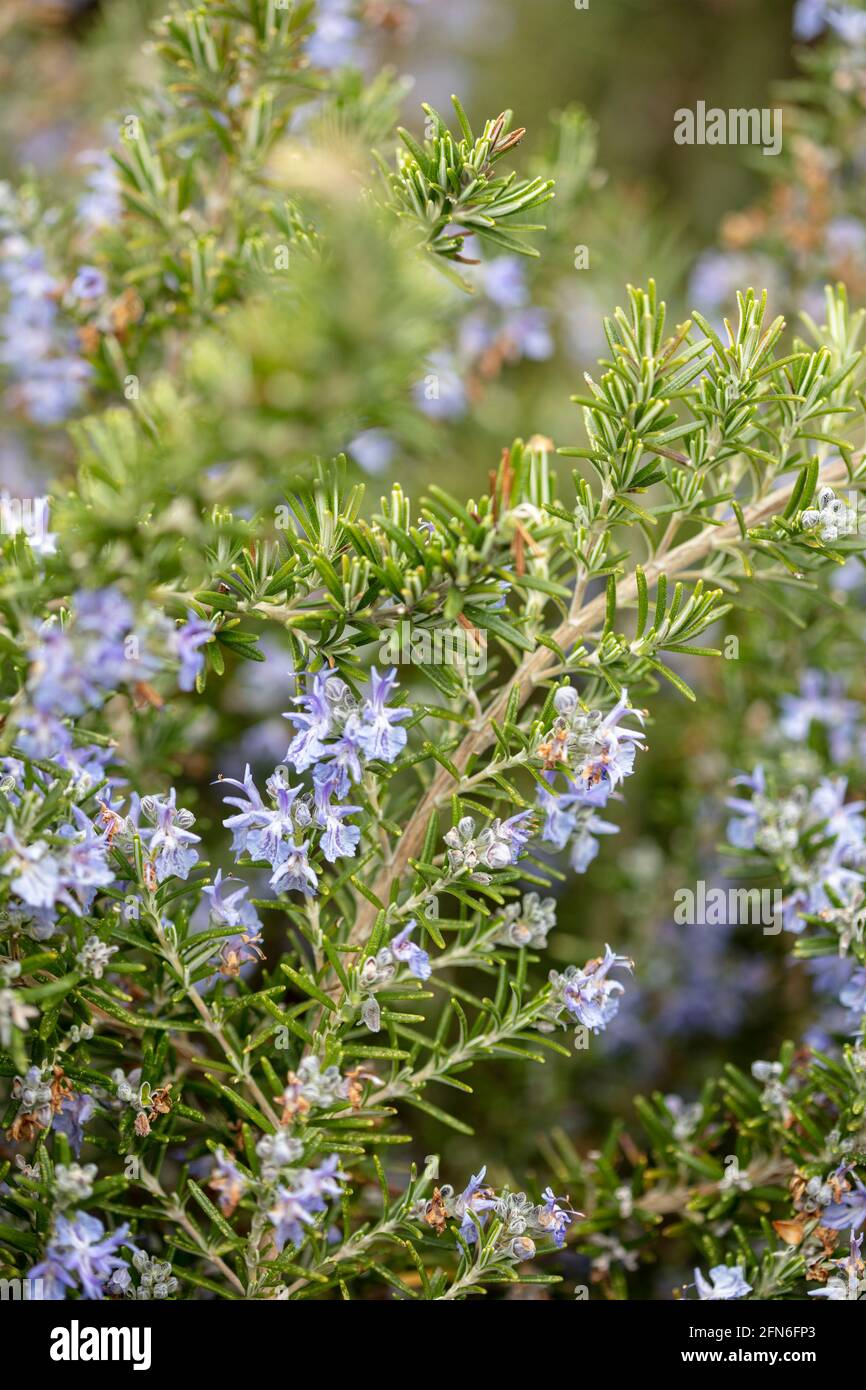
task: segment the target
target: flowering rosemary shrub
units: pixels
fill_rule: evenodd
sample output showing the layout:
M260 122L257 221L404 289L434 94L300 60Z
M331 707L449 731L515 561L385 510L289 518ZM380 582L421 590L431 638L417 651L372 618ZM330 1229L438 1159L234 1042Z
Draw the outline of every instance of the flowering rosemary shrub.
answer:
M545 958L561 881L589 873L660 719L696 697L686 675L721 657L707 634L722 618L785 583L817 603L860 541L851 502L862 479L861 321L839 287L805 343L745 287L723 337L702 314L670 326L652 283L604 321L608 355L575 398L584 427L573 477L560 476L546 436L510 443L482 496L456 498L434 481L416 499L397 483L369 506L342 451L396 437L423 457L439 392L450 288L479 250L504 308L516 273L497 259L533 253L550 180L505 172L522 132L505 113L475 132L457 100L454 132L428 107L426 134L375 166L366 151L390 137L400 84L323 63L314 5L210 0L193 11L173 10L158 30L159 84L122 118L120 146L90 159L76 210L48 219L38 187L7 192L3 212L8 401L56 479L29 517L6 502L0 605L2 705L0 804L0 1068L5 1094L0 1271L46 1298L363 1298L460 1299L501 1284L556 1282L566 1243L615 1270L615 1295L672 1212L695 1249L698 1298L846 1296L859 1292L864 1083L863 812L828 766L753 766L737 788L728 835L732 851L785 883L785 924L804 959L835 954L854 967L840 987L850 1041L835 1050L793 1048L708 1088L699 1106L638 1102L649 1152L611 1143L593 1160L557 1140L548 1183L502 1183L455 1169L448 1145L484 1113L484 1062L533 1067L559 1057L577 1074L642 970L617 943L560 971ZM836 739L858 738L856 706L813 685L782 711L793 740L824 719ZM278 729L252 729L258 683L282 692ZM415 1123L440 1134L438 1158L417 1151ZM223 737L233 718L249 741Z

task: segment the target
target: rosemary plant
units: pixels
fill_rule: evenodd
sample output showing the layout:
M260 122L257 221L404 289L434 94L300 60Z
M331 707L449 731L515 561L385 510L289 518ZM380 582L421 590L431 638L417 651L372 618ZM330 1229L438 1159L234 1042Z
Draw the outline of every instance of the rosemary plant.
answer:
M463 280L472 244L531 255L541 228L526 219L553 194L548 179L504 172L523 131L504 113L474 132L458 100L455 132L430 108L422 141L404 132L397 161L368 156L389 135L401 87L315 64L315 7L263 0L208 0L193 10L174 9L157 32L158 82L121 121L122 139L79 212L41 232L38 189L9 198L5 229L11 317L77 325L80 354L70 361L52 344L11 382L16 407L53 452L75 448L70 474L4 533L1 593L0 1061L9 1156L0 1167L3 1276L30 1279L46 1298L361 1298L383 1282L401 1299L458 1300L501 1284L557 1282L556 1252L568 1242L597 1254L600 1234L686 1206L713 1278L695 1277L701 1296L785 1297L833 1248L826 1233L863 1224L862 1185L849 1175L862 1134L862 1049L804 1060L789 1048L755 1077L774 1091L769 1111L756 1082L733 1071L724 1085L725 1125L711 1089L687 1133L663 1101L640 1109L658 1159L636 1163L627 1212L611 1145L590 1168L562 1140L551 1164L570 1195L456 1171L448 1147L484 1109L484 1063L580 1067L641 967L612 943L585 964L554 970L545 959L561 879L590 871L657 716L695 695L683 670L721 656L710 631L756 587L818 590L861 541L845 518L862 479L861 318L834 289L811 342L792 340L751 289L722 333L699 313L672 325L652 283L604 321L608 353L575 399L584 442L557 449L542 435L506 447L483 495L458 499L433 481L417 500L397 484L369 506L339 450L358 431L387 425L427 439L410 390L447 317L443 283ZM780 846L791 911L807 910L800 954L843 946L866 965L836 873L858 874L850 841L860 813L796 794L797 840ZM215 733L240 672L275 669L285 708L283 748L262 774L229 751ZM783 791L755 776L731 837L737 849L768 855ZM745 1203L758 1228L729 1245L697 1228ZM440 1132L440 1157L411 1156L420 1119ZM802 898L812 855L827 870L825 898ZM765 1209L790 1182L792 1210L768 1229ZM725 1145L739 1156L733 1178L718 1166Z

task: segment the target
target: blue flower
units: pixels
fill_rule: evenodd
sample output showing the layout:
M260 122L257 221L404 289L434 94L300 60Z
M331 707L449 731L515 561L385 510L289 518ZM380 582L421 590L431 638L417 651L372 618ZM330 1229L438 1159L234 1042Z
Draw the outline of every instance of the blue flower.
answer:
M549 316L546 310L536 306L531 306L508 314L505 321L503 332L504 343L508 357L512 360L523 358L533 361L543 361L550 358L554 350L554 344L549 325Z
M797 0L794 10L793 21L793 33L796 38L807 42L812 40L820 34L826 24L827 0Z
M35 908L53 908L59 890L60 872L58 861L50 851L46 842L40 840L25 846L18 837L16 829L10 817L0 837L0 854L10 856L2 863L2 872L12 877L11 889L28 905Z
M239 788L244 794L244 799L236 797L224 797L225 804L239 808L239 813L223 820L224 826L232 831L232 850L237 856L247 852L254 859L265 857L259 853L259 843L256 837L268 823L268 812L257 789L249 765L245 769L243 781L232 778L219 777L219 784Z
M574 1219L574 1212L559 1206L559 1202L566 1199L557 1198L549 1186L542 1192L543 1204L539 1210L538 1217L538 1224L552 1236L556 1248L562 1248L566 1241L568 1228Z
M327 745L327 756L314 767L313 775L318 787L328 794L341 798L348 794L350 784L360 782L362 775L361 750L351 731L353 720L351 716L341 736Z
M218 1203L224 1216L231 1216L235 1210L248 1185L248 1180L224 1148L220 1147L214 1154L214 1167L207 1185L218 1193Z
M351 731L366 758L392 763L407 743L407 731L398 725L413 713L409 707L387 707L387 702L397 683L395 668L381 674L373 666L368 685L368 693L357 718L357 723L352 725Z
M85 301L99 298L106 293L107 283L104 274L97 268L90 265L84 265L79 268L70 288L70 294L73 299L80 301Z
M121 684L141 679L144 668L140 659L133 660L127 653L127 642L133 622L131 606L116 589L105 588L75 593L73 620L66 629L51 621L42 625L30 653L32 663L27 680L27 691L33 710L44 716L76 716L99 705Z
M842 777L832 778L826 777L821 779L811 796L809 806L810 811L817 821L825 825L827 834L834 837L838 851L860 849L866 837L866 821L862 813L866 805L866 801L846 802L847 779Z
M570 808L575 804L576 799L573 793L556 794L539 787L537 794L537 802L545 817L541 832L541 837L545 843L552 845L558 851L563 850L577 827L577 817Z
M290 744L286 754L286 760L294 765L296 772L303 772L327 753L325 741L332 732L331 708L327 696L328 682L335 679L330 673L322 671L307 677L307 689L305 693L294 698L294 702L302 707L303 713L288 712L283 716L296 726L298 732Z
M861 967L852 974L851 978L842 989L839 995L839 999L843 1006L857 1014L859 1023L859 1017L866 1013L866 968Z
M49 1289L48 1298L53 1301L65 1299L67 1290L78 1288L85 1299L100 1300L104 1297L104 1286L114 1271L126 1268L126 1263L117 1253L122 1245L133 1248L128 1237L129 1226L125 1223L115 1231L107 1233L101 1221L88 1213L80 1212L71 1217L58 1216L53 1236L46 1249L44 1261L30 1271L30 1279L45 1279Z
M854 1188L841 1196L839 1201L826 1206L821 1214L821 1225L836 1230L851 1229L855 1234L866 1222L866 1186L854 1175Z
M92 822L78 806L72 806L72 814L75 824L64 824L58 833L68 841L68 848L60 861L60 889L57 897L76 915L89 912L97 889L113 883L115 875L108 863L106 842L95 830Z
M226 783L241 787L247 798L246 802L234 797L226 797L226 803L240 807L240 814L225 819L224 824L233 831L233 849L240 853L245 851L254 859L265 859L275 871L282 865L288 855L298 827L298 816L295 802L301 791L301 787L292 787L286 782L283 769L279 769L268 779L267 788L273 803L271 807L265 805L256 788L248 765L242 784L233 779L220 779Z
M245 884L226 897L222 896L224 883L236 881L231 879L223 880L222 870L218 870L213 884L205 887L203 892L210 902L209 923L211 927L239 928L237 933L225 938L212 961L219 967L219 973L229 978L239 978L243 966L265 958L262 949L262 925L253 904L243 901L250 888ZM208 983L214 983L215 977Z
M172 875L185 880L191 869L198 861L198 852L191 847L200 841L200 837L190 831L189 826L195 823L194 818L188 810L176 808L176 793L174 787L167 798L151 797L143 799L142 808L146 816L155 822L155 830L142 832L142 839L147 839L150 858L154 865L159 884Z
M495 1207L496 1201L494 1191L485 1185L486 1165L476 1174L471 1176L467 1186L456 1200L454 1213L461 1217L460 1233L469 1245L474 1244L477 1238L479 1224L483 1225L487 1218L487 1212Z
M592 813L587 812L580 817L578 828L572 841L569 862L575 873L584 873L597 856L600 848L596 836L614 834L618 833L618 827L612 823L604 820Z
M395 453L395 442L383 429L371 428L356 435L348 445L348 450L366 472L375 475L385 471L390 465Z
M75 1155L79 1156L85 1135L85 1127L97 1108L93 1096L83 1092L74 1092L63 1096L59 1111L54 1115L52 1129L66 1135Z
M744 1271L741 1266L718 1265L710 1269L708 1281L699 1269L695 1268L695 1286L699 1299L703 1301L726 1301L742 1297L751 1292L753 1288L745 1280Z
M810 668L801 676L799 695L783 695L780 702L780 728L785 737L795 742L806 742L813 724L820 725L826 731L833 761L840 764L851 758L856 750L855 732L859 717L859 707L855 701L844 698L842 679Z
M78 630L96 635L108 642L117 642L123 639L133 626L133 614L131 606L125 597L115 588L109 586L99 589L77 591L74 601L75 625Z
M122 209L118 171L109 153L102 150L88 150L79 154L77 163L90 168L85 180L87 192L79 199L77 207L78 216L89 228L94 229L116 223L121 215Z
M522 258L514 255L501 255L484 263L479 271L484 293L490 301L500 307L514 309L523 307L529 300L525 269Z
M188 611L187 621L173 633L172 644L173 655L181 662L178 677L179 688L183 691L191 691L194 687L197 676L204 669L205 659L200 648L213 640L214 634L211 625L191 611Z
M406 926L390 943L390 949L394 957L407 965L409 970L416 978L424 980L430 977L432 968L429 959L429 954L409 939L416 924L413 919Z
M28 677L28 691L34 707L41 712L54 714L79 715L100 701L101 694L99 685L90 669L81 660L69 635L50 621L39 630L37 643L31 650L32 665Z
M359 826L343 824L345 818L360 811L362 807L354 805L331 805L329 790L316 787L316 819L319 826L323 828L324 833L321 840L321 848L326 859L331 863L342 857L353 857L361 834Z
M557 1013L563 1007L580 1024L597 1034L602 1031L617 1013L619 1006L619 997L624 991L623 984L608 978L609 971L616 966L632 969L632 962L626 957L615 954L606 944L604 956L591 961L582 969L570 965L563 974L551 970L550 977L552 986L551 1009Z
M413 396L420 409L432 419L453 420L461 418L465 413L467 405L467 392L456 361L450 352L438 351L430 355L426 377L413 386Z
M726 806L737 814L727 825L726 834L730 845L743 849L754 849L756 842L756 837L764 819L764 801L766 786L763 766L757 765L751 775L741 774L733 779L732 785L745 787L753 792L751 799L736 797L727 799Z
M866 13L850 4L828 5L826 11L826 21L830 28L846 43L852 46L856 46L866 42Z
M328 1198L340 1196L341 1185L347 1179L339 1169L339 1158L333 1153L316 1169L303 1169L296 1173L291 1185L281 1185L276 1189L274 1206L268 1212L269 1218L275 1227L275 1239L278 1250L282 1250L288 1240L299 1246L304 1238L305 1228L313 1224L316 1214L326 1210Z
M309 841L305 841L299 845L291 839L285 847L285 856L277 866L270 880L270 886L277 892L299 891L307 896L315 896L318 885L318 877L308 860Z
M317 66L333 68L349 64L357 60L358 41L363 31L353 12L353 0L320 0L316 13L316 26L307 43L307 55L311 63Z

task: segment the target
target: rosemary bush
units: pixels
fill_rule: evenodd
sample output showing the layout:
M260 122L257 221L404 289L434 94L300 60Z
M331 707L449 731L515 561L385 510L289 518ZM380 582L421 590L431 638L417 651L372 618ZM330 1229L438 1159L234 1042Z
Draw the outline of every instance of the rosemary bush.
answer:
M49 483L44 497L3 501L0 1062L5 1097L0 1274L30 1280L43 1298L344 1298L461 1299L499 1285L557 1283L566 1245L589 1257L619 1298L665 1228L695 1253L697 1297L856 1297L860 1293L866 952L862 929L864 817L837 772L861 750L858 705L837 692L789 694L783 717L795 742L824 720L832 738L798 763L782 746L752 760L735 798L728 835L738 871L783 883L785 923L800 959L841 958L845 1015L826 1044L791 1044L747 1075L733 1067L693 1105L638 1100L642 1148L618 1128L596 1156L580 1156L563 1132L545 1146L550 1181L504 1184L456 1170L448 1143L485 1110L485 1061L581 1068L643 968L613 941L587 962L555 970L546 958L561 882L591 872L657 721L677 719L717 659L720 619L749 628L754 593L781 593L792 610L829 611L820 640L862 646L862 631L833 609L833 578L861 545L855 507L862 476L862 322L839 285L800 339L746 285L724 330L700 313L671 324L652 282L604 319L607 354L576 396L583 442L558 449L542 434L506 446L482 496L456 497L433 480L417 498L396 482L368 505L354 463L386 435L438 477L433 421L443 385L442 350L476 266L538 253L552 180L511 169L523 132L507 112L474 126L456 98L451 122L425 106L423 134L391 136L404 89L395 77L324 64L314 4L209 0L190 11L176 6L154 33L155 80L120 117L116 145L87 159L79 197L57 208L37 181L3 191L4 330L8 399ZM281 738L246 743L259 681L282 690ZM573 116L560 126L565 148L586 153L589 131ZM439 1157L418 1152L413 1123L437 1130Z

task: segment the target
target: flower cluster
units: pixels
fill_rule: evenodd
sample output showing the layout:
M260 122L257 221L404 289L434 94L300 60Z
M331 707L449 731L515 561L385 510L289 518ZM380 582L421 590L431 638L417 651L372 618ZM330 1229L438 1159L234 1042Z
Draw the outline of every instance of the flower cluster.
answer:
M476 821L470 816L463 817L445 835L449 867L453 875L468 874L477 882L489 881L485 870L502 870L516 864L531 835L534 819L530 811L523 811L503 821L497 817L476 834Z
M816 505L803 511L800 518L801 524L806 531L815 531L823 543L834 543L839 537L850 534L856 526L856 514L853 508L836 495L832 488L827 487L820 490L816 500Z
M288 1241L297 1247L304 1241L306 1228L312 1225L319 1214L327 1210L329 1199L340 1196L346 1177L340 1170L338 1156L334 1153L316 1168L302 1168L287 1174L288 1181L277 1186L272 1204L268 1211L268 1217L274 1227L274 1237L278 1249L282 1250Z
M73 805L70 809L72 820L61 825L53 845L41 837L25 842L10 817L0 835L0 872L8 877L14 900L12 906L19 926L37 939L46 939L54 934L58 921L58 911L64 910L76 917L88 915L98 889L113 883L114 873L108 863L106 840L96 832L91 821L79 807Z
M604 955L587 963L582 969L572 965L562 973L552 970L549 975L551 990L543 1020L538 1027L548 1032L556 1021L567 1027L566 1019L576 1024L576 1035L580 1038L582 1029L599 1034L618 1013L619 999L625 987L618 981L609 978L609 972L616 967L631 969L633 964L627 957L619 955L606 945Z
M63 624L53 617L40 625L31 644L25 710L18 722L17 746L28 757L54 761L86 785L100 779L101 766L109 759L105 751L75 740L70 722L102 706L111 693L126 689L138 700L160 703L149 683L167 659L179 663L179 688L190 691L205 661L200 648L214 637L211 626L190 613L187 620L178 627L160 613L150 613L146 634L138 630L131 604L114 586L77 592L73 597L71 617Z
M313 838L328 864L354 856L362 831L348 819L363 808L343 801L353 783L360 782L368 762L392 763L406 744L407 734L402 724L412 710L387 705L397 681L393 671L381 675L373 668L365 699L357 701L342 678L323 672L307 678L307 692L295 698L302 710L285 715L298 729L287 750L286 761L300 774L312 769L312 791L289 783L287 768L279 766L265 784L271 805L264 803L247 766L243 781L224 777L222 783L239 788L244 797L225 797L227 804L237 807L239 812L223 822L233 833L233 851L271 864L271 887L277 892L297 891L309 897L318 893L318 875L309 858Z
M9 289L9 302L0 322L0 334L3 340L0 358L13 377L12 403L18 406L31 421L44 426L58 425L79 408L92 369L76 350L75 331L71 322L64 327L61 322L59 305L64 287L47 269L44 253L20 236L8 236L2 244L3 262L2 275ZM68 291L72 301L91 297L92 278L85 287L82 268Z
M840 676L807 668L800 677L799 689L796 694L786 693L781 697L779 729L784 739L794 743L806 743L813 725L821 729L827 740L832 761L837 765L841 765L858 756L863 745L862 708L856 701L846 697L843 680Z
M397 31L411 3L200 4L170 6L113 154L89 154L78 204L51 216L36 192L24 222L1 194L3 362L40 481L62 460L63 495L36 538L9 496L0 498L4 597L0 613L0 1062L11 1159L0 1186L3 1276L31 1271L55 1297L302 1299L343 1295L447 1300L546 1276L521 1268L544 1250L567 1279L582 1258L615 1300L669 1234L678 1283L693 1264L698 1299L788 1296L808 1281L859 1292L866 1199L863 1177L866 811L848 792L864 742L855 703L829 679L811 676L752 755L748 718L737 733L739 766L765 760L730 803L730 844L749 868L779 867L799 954L814 975L830 951L845 1023L742 1072L732 1064L698 1101L690 1061L634 1111L647 1132L574 1162L570 1135L547 1125L536 1188L493 1185L482 1168L461 1191L438 1185L438 1159L410 1160L455 1132L471 1156L484 1090L478 1070L548 1060L550 1104L574 1095L573 1058L555 1031L573 1028L577 1051L594 1035L592 1092L611 1042L629 1034L632 962L663 998L654 1038L729 1037L767 975L732 980L728 935L694 941L685 988L675 989L668 924L642 938L633 848L604 869L631 897L602 907L628 933L629 957L609 946L579 969L584 942L605 940L595 906L570 878L589 869L646 742L644 699L659 718L708 690L702 639L757 577L763 596L785 582L806 620L826 574L859 543L840 489L863 486L861 325L839 289L791 353L763 298L747 291L719 335L696 314L674 329L652 283L605 319L605 364L586 380L576 474L555 467L547 435L513 440L470 498L448 493L448 473L472 464L474 425L417 502L396 482L377 507L354 482L354 469L422 458L510 364L552 353L552 319L523 266L551 180L519 177L501 164L524 136L506 111L474 127L457 99L454 130L434 110L369 185L357 140L385 140L404 89L390 72L365 81L363 40L373 23ZM585 162L580 120L557 121L563 171ZM430 288L430 267L477 291L464 314ZM801 628L821 666L838 612ZM770 763L786 735L807 744L787 780ZM757 662L723 669L745 703ZM93 414L61 435L54 426L78 412L91 382ZM768 652L785 641L742 602ZM857 227L837 220L832 235L862 256ZM675 845L667 792L652 805ZM698 758L682 757L682 781L695 790ZM218 858L219 820L233 837L230 857ZM593 1215L581 1229L566 1190ZM719 746L690 724L691 748ZM292 702L274 689L289 666ZM217 767L226 807L213 816ZM820 12L841 33L839 5ZM840 761L822 776L825 744ZM852 602L844 641L859 631Z
M641 730L622 727L621 721L628 715L643 723L643 713L629 707L627 690L623 692L613 709L606 715L597 710L587 711L581 707L576 691L570 686L561 686L554 695L556 717L551 728L540 737L536 749L549 790L538 788L537 802L545 818L540 838L559 852L569 847L571 868L583 874L599 851L597 836L616 833L617 827L598 816L595 811L605 806L624 779L633 773L636 751L644 746L645 736Z
M421 1205L419 1213L425 1223L441 1234L449 1219L458 1223L459 1238L469 1246L474 1246L490 1221L495 1222L495 1235L491 1251L493 1258L517 1263L532 1259L536 1253L536 1241L549 1238L557 1249L565 1245L569 1226L579 1214L563 1203L568 1200L556 1197L550 1187L544 1191L541 1203L534 1203L523 1192L513 1193L506 1189L498 1193L486 1183L486 1166L472 1176L463 1191L457 1194L449 1184L436 1189L432 1200Z
M106 1292L115 1297L119 1296L140 1301L166 1300L172 1297L180 1287L179 1281L172 1273L172 1264L167 1261L161 1261L141 1250L134 1250L131 1261L132 1267L126 1266L115 1269L106 1286ZM133 1278L133 1269L139 1277L137 1285Z
M789 888L783 901L784 925L789 931L803 931L803 915L822 913L861 892L862 870L866 861L866 821L863 802L846 802L847 782L843 777L822 777L812 791L800 784L783 794L773 794L768 788L764 769L759 765L752 774L736 777L735 785L751 791L751 797L731 797L726 804L735 814L726 828L730 844L740 851L756 851L778 863L785 874ZM823 842L824 847L814 850L815 841Z
M289 712L284 716L297 728L286 754L286 760L300 773L313 768L318 797L327 803L331 797L344 798L352 784L361 781L364 765L373 760L392 764L407 743L407 733L402 724L412 713L408 707L393 707L388 703L398 683L394 669L380 674L374 666L370 675L366 694L359 702L343 680L325 671L307 677L307 690L294 698L301 712Z

